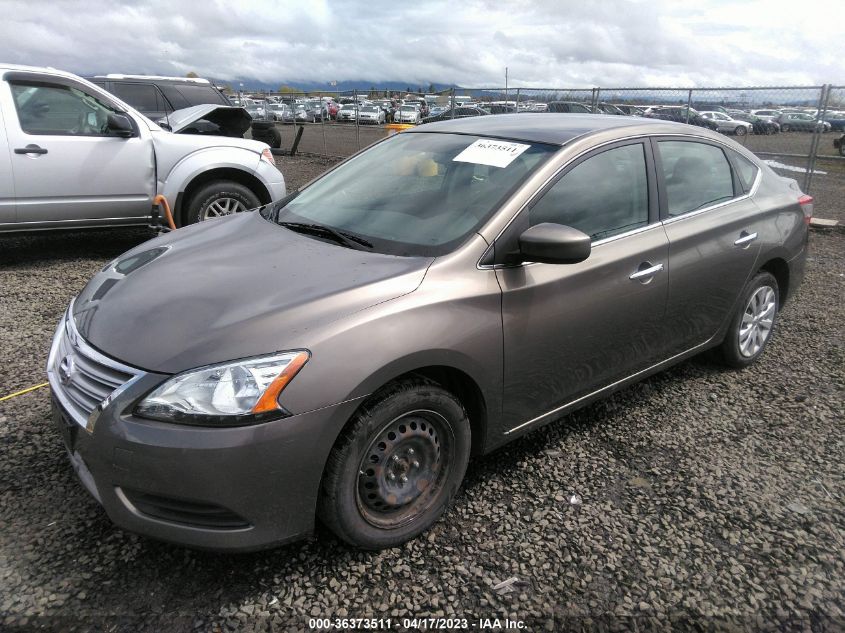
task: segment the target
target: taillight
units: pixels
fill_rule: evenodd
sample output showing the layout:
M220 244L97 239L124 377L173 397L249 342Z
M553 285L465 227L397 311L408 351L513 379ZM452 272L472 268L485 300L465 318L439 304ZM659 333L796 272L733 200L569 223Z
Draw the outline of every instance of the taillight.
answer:
M802 195L798 200L798 202L801 207L804 214L804 218L805 224L809 225L812 219L813 215L814 200L812 196L808 195Z

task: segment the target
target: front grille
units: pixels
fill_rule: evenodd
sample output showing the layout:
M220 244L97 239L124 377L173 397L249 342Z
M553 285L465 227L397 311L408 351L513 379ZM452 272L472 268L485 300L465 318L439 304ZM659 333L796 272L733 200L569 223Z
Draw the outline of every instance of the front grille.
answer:
M243 529L251 526L245 519L228 509L218 505L184 500L161 496L123 488L122 492L132 505L141 513L157 519L191 526L223 530Z
M97 407L117 389L139 374L138 370L124 365L105 356L87 344L77 332L69 309L59 326L53 341L48 368L48 376L53 393L76 423L85 428L89 416Z

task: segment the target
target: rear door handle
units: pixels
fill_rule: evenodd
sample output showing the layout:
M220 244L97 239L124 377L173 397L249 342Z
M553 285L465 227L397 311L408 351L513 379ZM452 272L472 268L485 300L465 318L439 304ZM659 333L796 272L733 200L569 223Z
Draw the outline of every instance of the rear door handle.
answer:
M638 270L630 275L628 279L635 280L646 281L657 273L663 270L664 267L662 263L651 265L650 262L644 262ZM642 268L642 266L647 266L646 268Z
M736 241L735 239L734 245L739 246L744 246L749 244L757 238L758 234L755 232L750 234L745 231L743 231L740 236Z
M47 154L48 152L47 148L42 148L34 144L30 144L23 148L15 148L15 154Z

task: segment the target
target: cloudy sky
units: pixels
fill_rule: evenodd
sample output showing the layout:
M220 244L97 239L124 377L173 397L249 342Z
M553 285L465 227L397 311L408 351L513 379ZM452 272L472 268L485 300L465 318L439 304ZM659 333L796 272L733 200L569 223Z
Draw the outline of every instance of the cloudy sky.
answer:
M506 65L511 87L808 85L845 82L845 0L465 0L461 1L301 0L180 0L131 2L123 0L0 0L0 61L54 67L82 74L113 72L182 75L189 71L219 80L254 79L270 83L305 81L396 81L427 85L432 82L472 87L503 85Z

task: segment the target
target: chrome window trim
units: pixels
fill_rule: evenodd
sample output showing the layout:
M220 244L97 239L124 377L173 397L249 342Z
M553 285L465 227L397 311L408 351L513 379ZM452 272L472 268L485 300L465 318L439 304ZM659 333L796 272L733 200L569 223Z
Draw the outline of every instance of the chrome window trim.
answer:
M663 223L658 220L657 222L640 227L615 235L604 238L591 243L591 249L611 243L615 241L662 227ZM485 265L477 264L478 270L493 270L526 267L542 264L544 262L523 262L519 264L510 265L506 264ZM485 255L487 250L485 248Z

